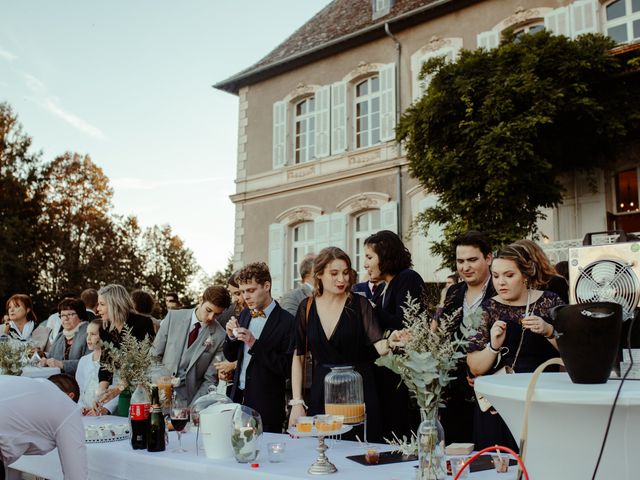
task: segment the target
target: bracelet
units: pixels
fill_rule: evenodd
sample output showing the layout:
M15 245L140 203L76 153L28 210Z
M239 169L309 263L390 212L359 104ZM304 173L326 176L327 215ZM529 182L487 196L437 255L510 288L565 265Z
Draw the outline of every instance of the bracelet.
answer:
M492 353L496 354L500 353L500 349L494 349L491 344L491 342L488 342L486 345L490 350Z
M304 401L303 399L291 399L290 401L289 399L288 405L291 406L302 405L307 411L308 407Z
M554 329L552 325L552 333L548 336L543 337L550 340L555 339L557 340L560 335L555 328Z

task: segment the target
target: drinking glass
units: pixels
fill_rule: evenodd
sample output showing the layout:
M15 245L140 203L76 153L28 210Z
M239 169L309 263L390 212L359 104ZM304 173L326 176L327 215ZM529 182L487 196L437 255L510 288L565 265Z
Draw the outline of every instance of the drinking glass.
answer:
M181 436L190 419L190 410L187 401L174 394L171 404L170 411L170 417L172 425L177 434L179 443L179 447L172 452L181 453L188 451L182 448Z

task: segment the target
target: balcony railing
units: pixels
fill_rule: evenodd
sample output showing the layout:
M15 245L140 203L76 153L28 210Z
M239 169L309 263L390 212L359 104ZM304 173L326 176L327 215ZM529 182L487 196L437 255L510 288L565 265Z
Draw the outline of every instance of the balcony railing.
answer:
M575 239L548 242L538 242L547 255L551 263L555 264L561 261L568 261L569 257L569 249L583 246L583 238ZM606 234L592 235L592 245L604 245L616 243L619 236L618 234L608 235ZM640 237L640 232L633 232L626 235L635 235L636 237Z

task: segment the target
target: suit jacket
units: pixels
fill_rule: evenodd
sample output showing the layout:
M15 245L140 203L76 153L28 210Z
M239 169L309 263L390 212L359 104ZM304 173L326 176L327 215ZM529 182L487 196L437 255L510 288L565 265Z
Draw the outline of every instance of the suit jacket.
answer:
M222 348L226 334L223 328L215 320L208 324L203 324L198 336L191 346L187 347L188 336L191 329L191 321L193 309L184 309L180 310L170 310L162 322L151 349L151 353L162 358L163 365L176 376L180 376L180 386L176 388L176 392L190 402L201 395L206 394L209 386L217 384L217 372L213 364L217 361L222 360ZM189 362L185 372L180 375L180 367L183 360Z
M54 358L63 362L63 367L62 372L74 376L80 359L89 352L86 341L86 330L89 322L81 321L77 330L74 336L67 360L64 359L64 355L66 339L62 333L58 334L48 353L48 358Z
M312 294L312 289L307 284L303 284L299 287L291 290L283 295L279 302L281 307L289 313L295 317L300 303Z
M276 306L269 316L260 336L249 351L252 356L246 372L245 386L243 403L259 412L265 426L272 426L281 425L285 418L285 388L286 380L290 375L293 349L294 345L294 317L285 310L276 301ZM241 370L244 359L244 342L230 339L226 337L224 348L225 357L230 361L239 361L235 371L231 396L234 400L239 398L238 388ZM244 309L240 316L239 325L244 328L248 328L251 320L250 309Z
M354 284L351 289L353 293L363 294L367 299L372 300L375 295L383 290L385 286L385 282L381 282L376 285L373 292L369 287L369 281L364 281L366 282L362 282Z

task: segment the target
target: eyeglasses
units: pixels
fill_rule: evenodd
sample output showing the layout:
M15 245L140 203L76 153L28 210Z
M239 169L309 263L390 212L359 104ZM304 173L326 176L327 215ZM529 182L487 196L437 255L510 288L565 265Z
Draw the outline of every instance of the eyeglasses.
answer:
M77 315L77 313L75 312L71 313L65 314L60 314L60 318L63 320L68 319L70 319Z

